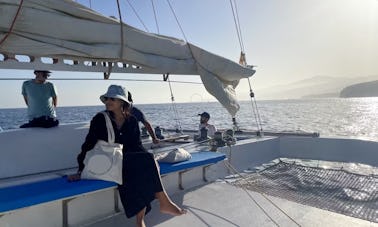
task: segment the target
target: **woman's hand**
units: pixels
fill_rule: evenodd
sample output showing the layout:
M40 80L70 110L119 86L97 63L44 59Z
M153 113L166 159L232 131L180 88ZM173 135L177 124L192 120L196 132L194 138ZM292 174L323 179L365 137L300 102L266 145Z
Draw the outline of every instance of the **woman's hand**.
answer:
M68 175L67 180L71 182L78 181L81 179L81 174L79 173L75 173L77 174Z

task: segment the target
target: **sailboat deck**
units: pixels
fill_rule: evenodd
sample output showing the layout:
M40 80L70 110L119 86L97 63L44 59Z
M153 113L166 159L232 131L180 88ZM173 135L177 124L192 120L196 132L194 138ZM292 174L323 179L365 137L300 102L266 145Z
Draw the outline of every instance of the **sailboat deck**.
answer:
M171 196L172 200L188 209L188 213L182 216L174 217L160 213L158 203L154 201L152 211L146 217L146 226L194 226L198 227L205 226L310 226L378 226L378 224L328 211L309 206L303 205L280 198L267 196L271 202L264 198L261 194L251 191L247 191L229 184L224 181L219 181L189 190L178 192ZM92 227L125 226L132 226L136 224L134 219L127 219L123 213L118 214L97 222L86 225Z

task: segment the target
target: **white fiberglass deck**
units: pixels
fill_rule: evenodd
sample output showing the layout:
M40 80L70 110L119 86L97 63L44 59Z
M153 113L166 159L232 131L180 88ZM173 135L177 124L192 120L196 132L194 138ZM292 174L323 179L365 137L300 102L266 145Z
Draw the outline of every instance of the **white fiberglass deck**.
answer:
M268 196L271 201L295 221L293 221L260 194L252 191L247 192L240 188L231 185L223 181L218 181L204 186L185 191L179 192L172 195L172 199L178 204L188 208L188 214L177 217L173 217L159 213L158 203L154 201L152 211L146 217L146 225L166 227L175 226L191 226L195 227L208 226L264 226L354 226L358 227L367 226L378 226L378 224L312 207L288 201L284 199ZM135 219L127 219L123 213L121 213L100 221L86 225L92 227L131 226L135 225ZM255 199L259 206L252 200ZM262 211L261 206L266 212Z

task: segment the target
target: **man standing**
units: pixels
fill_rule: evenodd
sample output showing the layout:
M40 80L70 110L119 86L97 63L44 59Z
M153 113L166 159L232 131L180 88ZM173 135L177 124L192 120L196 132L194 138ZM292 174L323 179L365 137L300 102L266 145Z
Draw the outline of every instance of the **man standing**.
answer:
M26 104L28 108L28 114L29 122L25 124L20 126L20 128L37 127L41 127L48 128L57 126L59 122L56 118L57 94L56 89L53 83L46 81L49 76L51 72L46 70L34 70L35 79L25 81L22 86L22 94L24 98Z
M210 114L206 112L201 113L203 114L199 114L200 118L199 131L199 135L201 139L206 139L208 138L203 138L208 136L213 137L215 132L216 132L216 129L214 125L208 123L208 122L210 118ZM206 136L204 134L203 136L205 130L206 134Z

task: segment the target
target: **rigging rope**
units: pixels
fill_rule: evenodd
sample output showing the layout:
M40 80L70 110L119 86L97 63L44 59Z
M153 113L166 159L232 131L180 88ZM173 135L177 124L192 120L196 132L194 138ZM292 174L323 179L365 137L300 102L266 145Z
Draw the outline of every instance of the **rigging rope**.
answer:
M242 53L244 53L244 46L242 38L241 30L240 25L238 13L237 9L236 2L232 0L230 0L230 3L233 15L235 26L239 42L239 43ZM234 6L235 4L235 8Z
M183 30L176 14L169 0L167 0L167 2L172 12L179 27L184 38L186 42L187 44L188 42L188 40ZM190 45L189 48L190 50Z
M171 85L171 82L169 78L169 74L166 74L166 77L165 77L169 84L170 91L171 95L172 109L173 107L174 116L176 123L176 132L182 134L183 131L182 130L181 122L177 108L175 102Z
M247 63L245 53L244 45L242 35L241 28L238 11L236 1L234 0L229 0L230 3L233 15L236 31L238 38L240 46L241 52L239 62L239 64L246 66L247 66ZM262 128L261 118L257 107L257 104L254 93L251 86L250 79L248 78L247 77L250 91L250 96L252 109L258 131L258 135L262 136L263 129ZM233 119L233 123L237 121Z
M146 31L149 32L148 28L146 26L138 14L135 9L132 5L129 0L126 0L127 2L130 6L134 13L137 17L139 21L140 21Z
M154 14L155 21L157 30L157 33L160 34L159 26L158 25L157 16L154 3L154 0L151 0L152 5Z
M19 14L23 4L23 0L21 0L17 10L16 14L13 19L10 27L7 34L6 34L0 42L0 47L3 43L9 36L12 32L17 18Z
M119 17L120 29L120 34L121 48L120 59L122 62L123 57L124 45L124 36L122 20L122 16L120 6L119 0L117 0L117 5Z
M246 192L248 196L260 209L276 226L280 226L279 225L269 214L253 197L249 192L248 190L243 187L242 186L242 190ZM242 176L227 160L224 160L225 167L231 172L233 172L233 174L238 174L241 178Z
M276 226L280 226L277 222L273 220L273 219L269 214L253 197L248 190L243 184L241 187L248 195L252 200L267 216ZM224 162L225 165L228 170L234 174L238 175L239 177L247 183L249 183L246 177L245 177L231 164L229 160L225 159ZM298 226L302 226L297 222L291 217L283 210L270 199L263 193L258 193L262 196L270 203L275 207L287 217L294 223ZM230 145L229 147L230 151L230 155L231 155L232 149Z
M247 77L250 90L250 97L251 105L255 119L256 123L256 125L261 136L263 132L262 126L261 119L257 106L257 103L255 97L254 98L254 93L251 86L250 79L248 78Z

